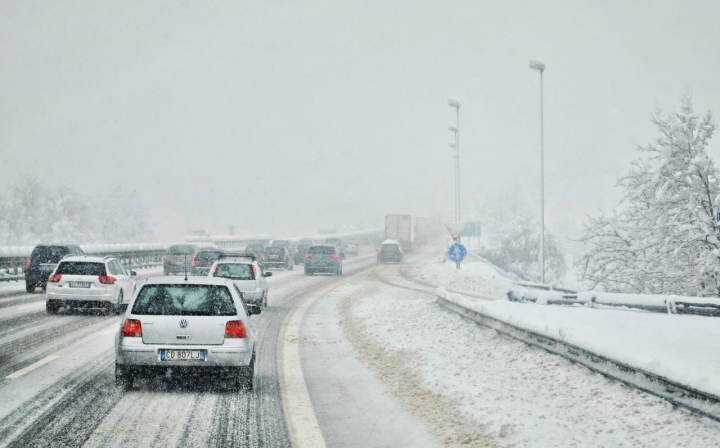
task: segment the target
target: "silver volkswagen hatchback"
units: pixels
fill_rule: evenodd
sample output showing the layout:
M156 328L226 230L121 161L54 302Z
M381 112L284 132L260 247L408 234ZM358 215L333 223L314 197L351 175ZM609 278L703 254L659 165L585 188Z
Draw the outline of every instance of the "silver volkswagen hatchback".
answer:
M116 362L115 378L117 386L125 390L132 389L134 379L142 376L165 373L171 367L173 372L202 373L218 372L229 377L233 389L253 389L255 354L255 327L249 316L260 313L260 307L245 304L241 293L231 280L211 277L188 277L187 281L180 277L157 277L146 280L128 307L115 340Z

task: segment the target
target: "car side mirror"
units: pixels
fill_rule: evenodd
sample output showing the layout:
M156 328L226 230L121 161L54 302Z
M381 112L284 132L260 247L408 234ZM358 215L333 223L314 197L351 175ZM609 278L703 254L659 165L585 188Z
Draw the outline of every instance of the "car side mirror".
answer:
M272 276L272 272L268 272L270 271L266 272L262 275L265 277L270 277Z
M137 275L137 274L134 270L130 270L130 276L133 277Z
M251 315L257 315L261 314L261 310L260 306L252 304L247 304L246 307L247 305L248 314Z

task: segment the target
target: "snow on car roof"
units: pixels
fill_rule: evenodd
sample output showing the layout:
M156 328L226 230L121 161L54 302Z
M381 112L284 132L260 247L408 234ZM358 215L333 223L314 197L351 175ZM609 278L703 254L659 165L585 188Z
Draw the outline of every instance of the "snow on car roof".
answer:
M194 276L188 276L186 281L184 276L158 276L156 277L150 277L145 281L144 285L153 284L170 284L193 285L226 285L230 280L224 278L218 277Z
M383 240L382 244L395 244L399 245L400 243L396 240L389 239L384 241Z
M90 256L78 255L72 256L67 256L61 259L61 262L71 261L72 262L82 261L103 263L111 257Z

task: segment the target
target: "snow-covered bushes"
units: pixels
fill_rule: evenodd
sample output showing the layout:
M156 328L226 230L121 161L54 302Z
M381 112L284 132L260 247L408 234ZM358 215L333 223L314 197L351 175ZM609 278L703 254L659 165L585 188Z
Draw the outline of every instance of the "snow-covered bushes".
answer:
M146 241L151 238L152 232L145 209L140 205L137 198L119 188L96 197L87 197L67 188L54 188L36 179L28 179L11 185L0 192L0 246L31 246L41 242L85 243L108 243Z
M587 250L577 263L582 278L609 292L714 296L720 295L720 244L717 219L719 194L718 171L705 149L717 126L710 111L703 117L694 114L691 97L687 95L682 98L680 110L672 113L657 112L651 117L660 134L654 144L637 148L642 154L627 175L619 179L618 184L624 191L623 199L613 213L590 219L582 239Z
M502 218L494 221L497 228L491 240L492 247L481 251L481 256L502 269L515 274L522 279L530 281L540 281L541 277L539 260L540 236L540 224L530 212L517 204L512 209L512 213L504 213ZM545 232L545 267L546 281L558 281L564 278L567 268L564 251L552 234Z

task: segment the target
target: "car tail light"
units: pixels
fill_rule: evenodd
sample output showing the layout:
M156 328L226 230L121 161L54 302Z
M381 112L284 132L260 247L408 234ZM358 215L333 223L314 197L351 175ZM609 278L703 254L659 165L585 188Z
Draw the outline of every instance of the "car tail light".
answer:
M142 337L142 325L140 320L134 319L125 319L121 330L120 337Z
M163 260L164 262L168 260L168 255L163 255Z
M310 259L312 258L312 254L308 253L305 255L305 259Z
M192 263L193 266L197 266L199 265L199 261L196 256L193 256Z
M256 266L254 265L252 265L252 270L255 277L259 276L258 275L258 270Z
M402 255L403 253L402 249L398 249L398 253Z
M382 254L382 250L380 249L378 249L377 252L378 255Z
M116 279L116 278L109 276L99 276L98 278L100 283L102 284L106 284L110 285L115 283Z
M214 277L214 275L217 270L217 265L213 265L210 271L210 272Z
M287 257L285 255L283 258L283 261L287 261Z
M333 253L333 254L330 255L330 258L333 259L338 259L338 255Z
M224 338L247 338L247 332L243 322L240 320L233 320L226 323L225 332Z
M30 259L32 258L28 258L26 262L26 271L27 273L30 269L32 260Z
M53 274L48 278L48 282L51 283L56 283L60 281L62 277L62 275L60 274Z

